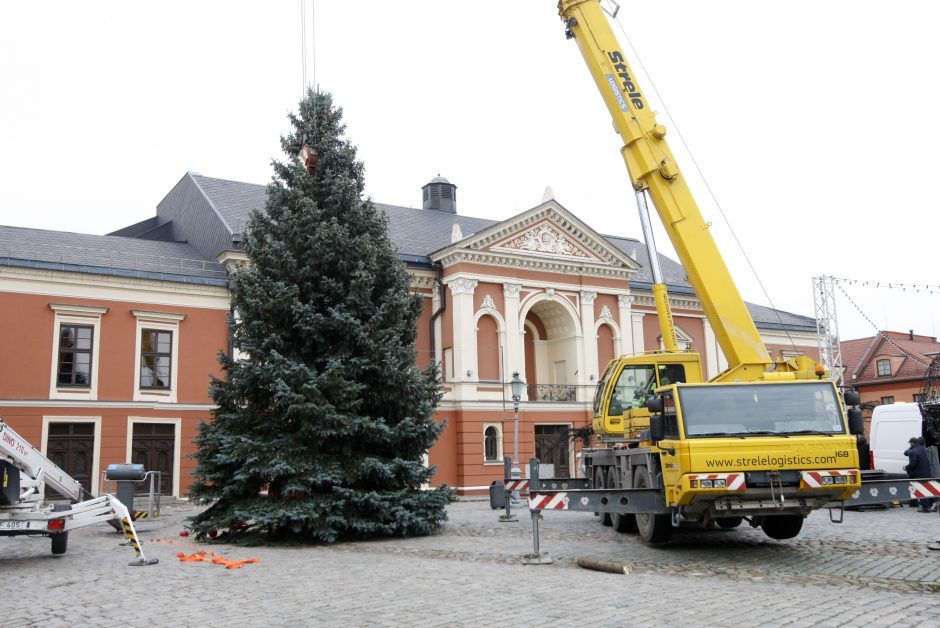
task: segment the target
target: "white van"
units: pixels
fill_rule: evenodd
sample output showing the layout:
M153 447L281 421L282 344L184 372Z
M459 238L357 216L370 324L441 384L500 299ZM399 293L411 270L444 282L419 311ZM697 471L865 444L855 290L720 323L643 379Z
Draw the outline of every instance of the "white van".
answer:
M889 473L905 474L903 467L909 462L904 452L909 446L910 437L922 435L923 420L918 403L895 403L874 407L870 429L870 448L872 460L872 469L879 470Z

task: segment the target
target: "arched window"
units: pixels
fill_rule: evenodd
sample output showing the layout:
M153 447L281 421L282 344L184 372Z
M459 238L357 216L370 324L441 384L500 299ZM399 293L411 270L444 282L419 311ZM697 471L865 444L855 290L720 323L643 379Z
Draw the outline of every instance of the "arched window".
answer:
M501 427L495 424L489 424L484 427L484 462L488 463L499 462L502 460L502 446Z
M597 329L598 374L603 373L609 361L615 357L614 344L614 332L610 325L602 324Z
M491 316L485 315L480 317L477 323L477 344L478 376L480 381L491 381L496 382L500 381L500 353L498 327L496 320Z

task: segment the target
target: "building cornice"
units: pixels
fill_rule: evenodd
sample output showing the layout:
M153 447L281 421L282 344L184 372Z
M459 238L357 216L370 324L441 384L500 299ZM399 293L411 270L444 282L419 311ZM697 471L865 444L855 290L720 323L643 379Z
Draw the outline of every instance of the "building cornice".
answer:
M22 400L0 400L0 408L60 408L72 411L87 409L126 409L136 411L152 410L167 411L211 411L218 407L214 404L179 403L136 402L130 401L98 401L38 399L32 400L24 399Z
M516 269L574 275L612 278L628 281L635 273L634 269L610 266L580 258L553 258L530 256L519 253L515 254L460 249L452 251L439 259L444 268L459 263L474 263Z
M70 299L80 298L167 304L180 306L219 309L229 309L230 295L225 285L211 285L106 275L0 265L0 292L12 292L26 294L39 294Z

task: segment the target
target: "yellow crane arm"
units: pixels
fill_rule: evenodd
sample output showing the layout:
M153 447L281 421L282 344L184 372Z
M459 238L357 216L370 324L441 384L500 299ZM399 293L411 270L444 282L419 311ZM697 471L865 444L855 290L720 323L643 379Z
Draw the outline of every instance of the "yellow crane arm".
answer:
M635 189L648 192L711 325L730 366L721 379L757 380L772 363L769 355L700 211L665 140L666 128L658 123L614 34L598 0L559 0L558 8L569 38L575 39L624 143L621 151Z

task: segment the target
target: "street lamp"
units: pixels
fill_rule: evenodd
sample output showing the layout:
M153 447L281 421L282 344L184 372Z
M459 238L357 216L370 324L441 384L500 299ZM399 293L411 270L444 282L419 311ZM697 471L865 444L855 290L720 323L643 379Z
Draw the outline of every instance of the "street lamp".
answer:
M520 479L521 473L518 460L519 430L519 411L520 403L524 382L520 379L518 371L514 371L511 382L511 388L514 410L514 447L513 464L511 470L511 476L514 481ZM519 491L517 489L512 491L512 501L515 506L519 506Z

